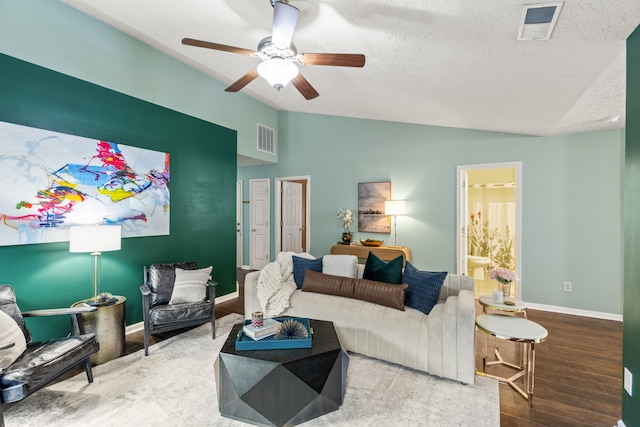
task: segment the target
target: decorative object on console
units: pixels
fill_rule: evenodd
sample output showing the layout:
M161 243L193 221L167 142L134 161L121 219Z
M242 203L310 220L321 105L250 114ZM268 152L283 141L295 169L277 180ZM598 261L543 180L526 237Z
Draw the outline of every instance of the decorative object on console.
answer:
M384 206L384 202L391 199L391 182L371 182L367 183L358 183L358 232L391 233L391 221L390 217L385 215Z
M413 266L410 262L407 261L405 267L402 279L402 282L408 285L405 298L405 305L416 309L428 315L437 303L443 283L447 275L447 272L434 272L422 271Z
M385 215L389 216L393 216L394 220L394 226L393 224L394 232L394 246L398 245L397 244L397 216L406 214L405 204L405 200L386 200L385 203Z
M350 245L352 236L349 228L352 223L353 219L352 215L352 211L348 209L340 208L338 212L337 218L343 220L343 226L344 230L342 234L342 244Z
M499 268L489 271L489 277L493 280L499 281L499 289L502 290L504 298L511 296L511 283L518 280L517 274L513 271L507 268Z
M365 265L363 277L365 279L394 284L398 284L402 283L403 256L400 256L388 262L383 261L372 252L370 251Z
M294 282L295 282L298 289L302 288L304 282L305 272L308 270L306 269L318 272L322 272L323 266L323 258L309 259L293 255L292 257Z
M121 225L91 225L87 226L74 226L70 228L69 252L91 253L94 257L93 288L93 296L95 302L97 300L100 284L100 256L102 252L120 250L121 248Z
M364 246L373 247L377 247L381 246L384 241L382 240L376 240L370 239L362 240L361 238L360 243Z

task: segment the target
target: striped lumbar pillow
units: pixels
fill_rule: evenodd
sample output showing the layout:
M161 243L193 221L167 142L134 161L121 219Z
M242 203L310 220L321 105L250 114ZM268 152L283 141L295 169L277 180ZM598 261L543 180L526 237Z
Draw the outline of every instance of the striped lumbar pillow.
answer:
M168 304L188 303L203 302L206 296L206 291L207 281L211 278L212 266L206 268L195 270L185 270L178 268L175 269L175 280L171 298Z

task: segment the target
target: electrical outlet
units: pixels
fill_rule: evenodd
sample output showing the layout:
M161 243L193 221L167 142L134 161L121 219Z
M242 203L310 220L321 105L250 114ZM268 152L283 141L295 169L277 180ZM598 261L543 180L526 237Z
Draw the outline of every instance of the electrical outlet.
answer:
M632 392L633 386L632 388L633 380L633 376L631 372L625 367L624 370L624 388L629 395L630 396L632 396Z
M568 281L564 281L566 282L563 282L563 290L566 292L572 292L572 283Z

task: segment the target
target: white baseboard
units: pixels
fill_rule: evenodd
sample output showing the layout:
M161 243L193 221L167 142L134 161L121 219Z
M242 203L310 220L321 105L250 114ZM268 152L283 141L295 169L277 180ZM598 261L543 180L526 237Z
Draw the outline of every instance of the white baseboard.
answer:
M618 314L591 311L557 306L545 305L543 304L527 303L527 307L532 309L537 310L560 313L601 319L623 322L623 316Z
M235 292L230 293L216 298L215 303L217 304L229 301L235 299L239 297L239 284L236 280L236 288ZM145 330L144 329L144 325L142 321L137 323L126 326L125 331L125 335Z
M613 427L626 427L622 420L619 420L617 424L618 425Z
M241 268L241 269L246 270L251 270L251 267L248 265L243 265Z

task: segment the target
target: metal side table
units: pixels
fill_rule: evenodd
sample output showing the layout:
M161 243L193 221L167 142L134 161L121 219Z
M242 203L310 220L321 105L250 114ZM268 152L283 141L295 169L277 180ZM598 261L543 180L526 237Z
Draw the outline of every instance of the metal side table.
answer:
M101 349L89 357L93 365L100 364L119 357L124 354L125 346L125 308L126 298L122 296L114 296L116 302L111 304L98 306L96 311L82 314L82 320L84 327L84 333L94 333ZM71 307L81 307L94 300L91 298L74 303Z
M482 331L499 339L510 341L523 344L521 365L510 363L503 360L497 348L493 349L497 360L488 362L486 339L483 351L483 366L480 374L507 383L522 395L527 400L533 399L535 364L535 345L545 341L548 336L548 331L537 323L521 317L496 314L481 314L476 319L476 326ZM487 373L487 367L493 365L504 365L517 370L515 374L507 378ZM515 381L524 376L524 389L518 385Z

